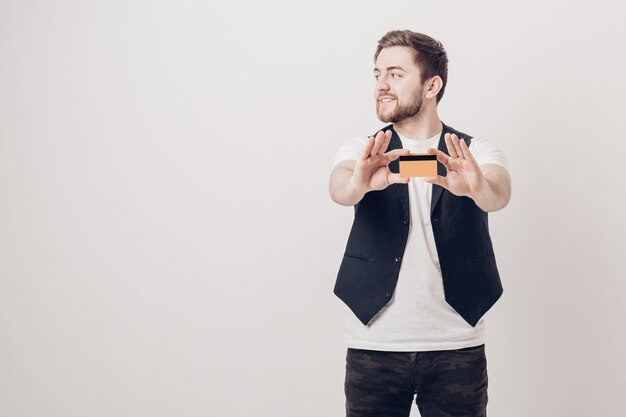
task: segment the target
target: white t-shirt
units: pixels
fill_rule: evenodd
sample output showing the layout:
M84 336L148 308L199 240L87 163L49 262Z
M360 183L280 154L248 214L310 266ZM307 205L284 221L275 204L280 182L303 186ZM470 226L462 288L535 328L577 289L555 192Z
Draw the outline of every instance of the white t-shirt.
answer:
M347 347L383 351L422 351L456 349L484 344L484 322L482 318L474 328L464 320L445 300L441 271L430 219L430 208L432 185L415 176L409 182L410 228L394 294L388 304L365 327L353 313L349 311L345 329L345 343ZM492 163L507 167L507 159L499 148L483 138L473 138L468 148L479 165ZM369 138L359 137L352 139L339 148L334 158L334 165L345 160L358 160ZM438 147L441 132L431 138L423 140L406 138L399 135L404 149L410 149L412 153L424 153L428 147Z

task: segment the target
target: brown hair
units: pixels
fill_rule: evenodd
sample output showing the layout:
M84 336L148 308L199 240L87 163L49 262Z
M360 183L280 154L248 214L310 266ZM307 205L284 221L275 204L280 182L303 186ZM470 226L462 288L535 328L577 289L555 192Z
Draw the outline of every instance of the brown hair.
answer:
M407 30L394 30L386 33L378 42L378 46L374 56L375 62L382 49L395 46L402 46L411 48L414 52L414 60L420 69L422 83L426 80L434 76L439 76L443 81L442 87L437 96L437 104L443 96L447 80L447 55L442 43L424 34L414 32Z

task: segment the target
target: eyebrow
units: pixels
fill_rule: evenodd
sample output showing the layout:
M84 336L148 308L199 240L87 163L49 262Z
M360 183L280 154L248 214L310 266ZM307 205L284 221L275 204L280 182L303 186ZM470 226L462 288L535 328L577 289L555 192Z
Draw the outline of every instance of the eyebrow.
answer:
M394 70L400 70L406 72L402 67L398 66L393 66L389 67L386 67L387 71ZM379 69L375 67L373 71L376 72L376 71L380 72L380 69Z

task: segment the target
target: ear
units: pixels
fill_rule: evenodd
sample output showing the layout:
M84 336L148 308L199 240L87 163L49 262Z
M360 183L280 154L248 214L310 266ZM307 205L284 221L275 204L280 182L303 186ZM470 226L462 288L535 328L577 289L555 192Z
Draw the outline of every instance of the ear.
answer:
M427 80L425 88L425 98L436 98L439 92L443 86L443 82L440 76L435 76Z

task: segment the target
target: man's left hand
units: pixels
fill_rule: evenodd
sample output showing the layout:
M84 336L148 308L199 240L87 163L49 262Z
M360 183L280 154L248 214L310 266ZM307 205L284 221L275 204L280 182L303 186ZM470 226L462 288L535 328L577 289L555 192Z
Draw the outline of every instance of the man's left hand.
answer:
M478 164L471 154L467 145L464 140L459 140L456 134L445 134L444 138L449 154L447 155L438 149L430 148L426 151L430 154L437 155L437 159L447 168L447 176L425 177L424 180L429 183L440 185L454 194L458 196L466 196L473 198L481 193L486 185L484 176Z

